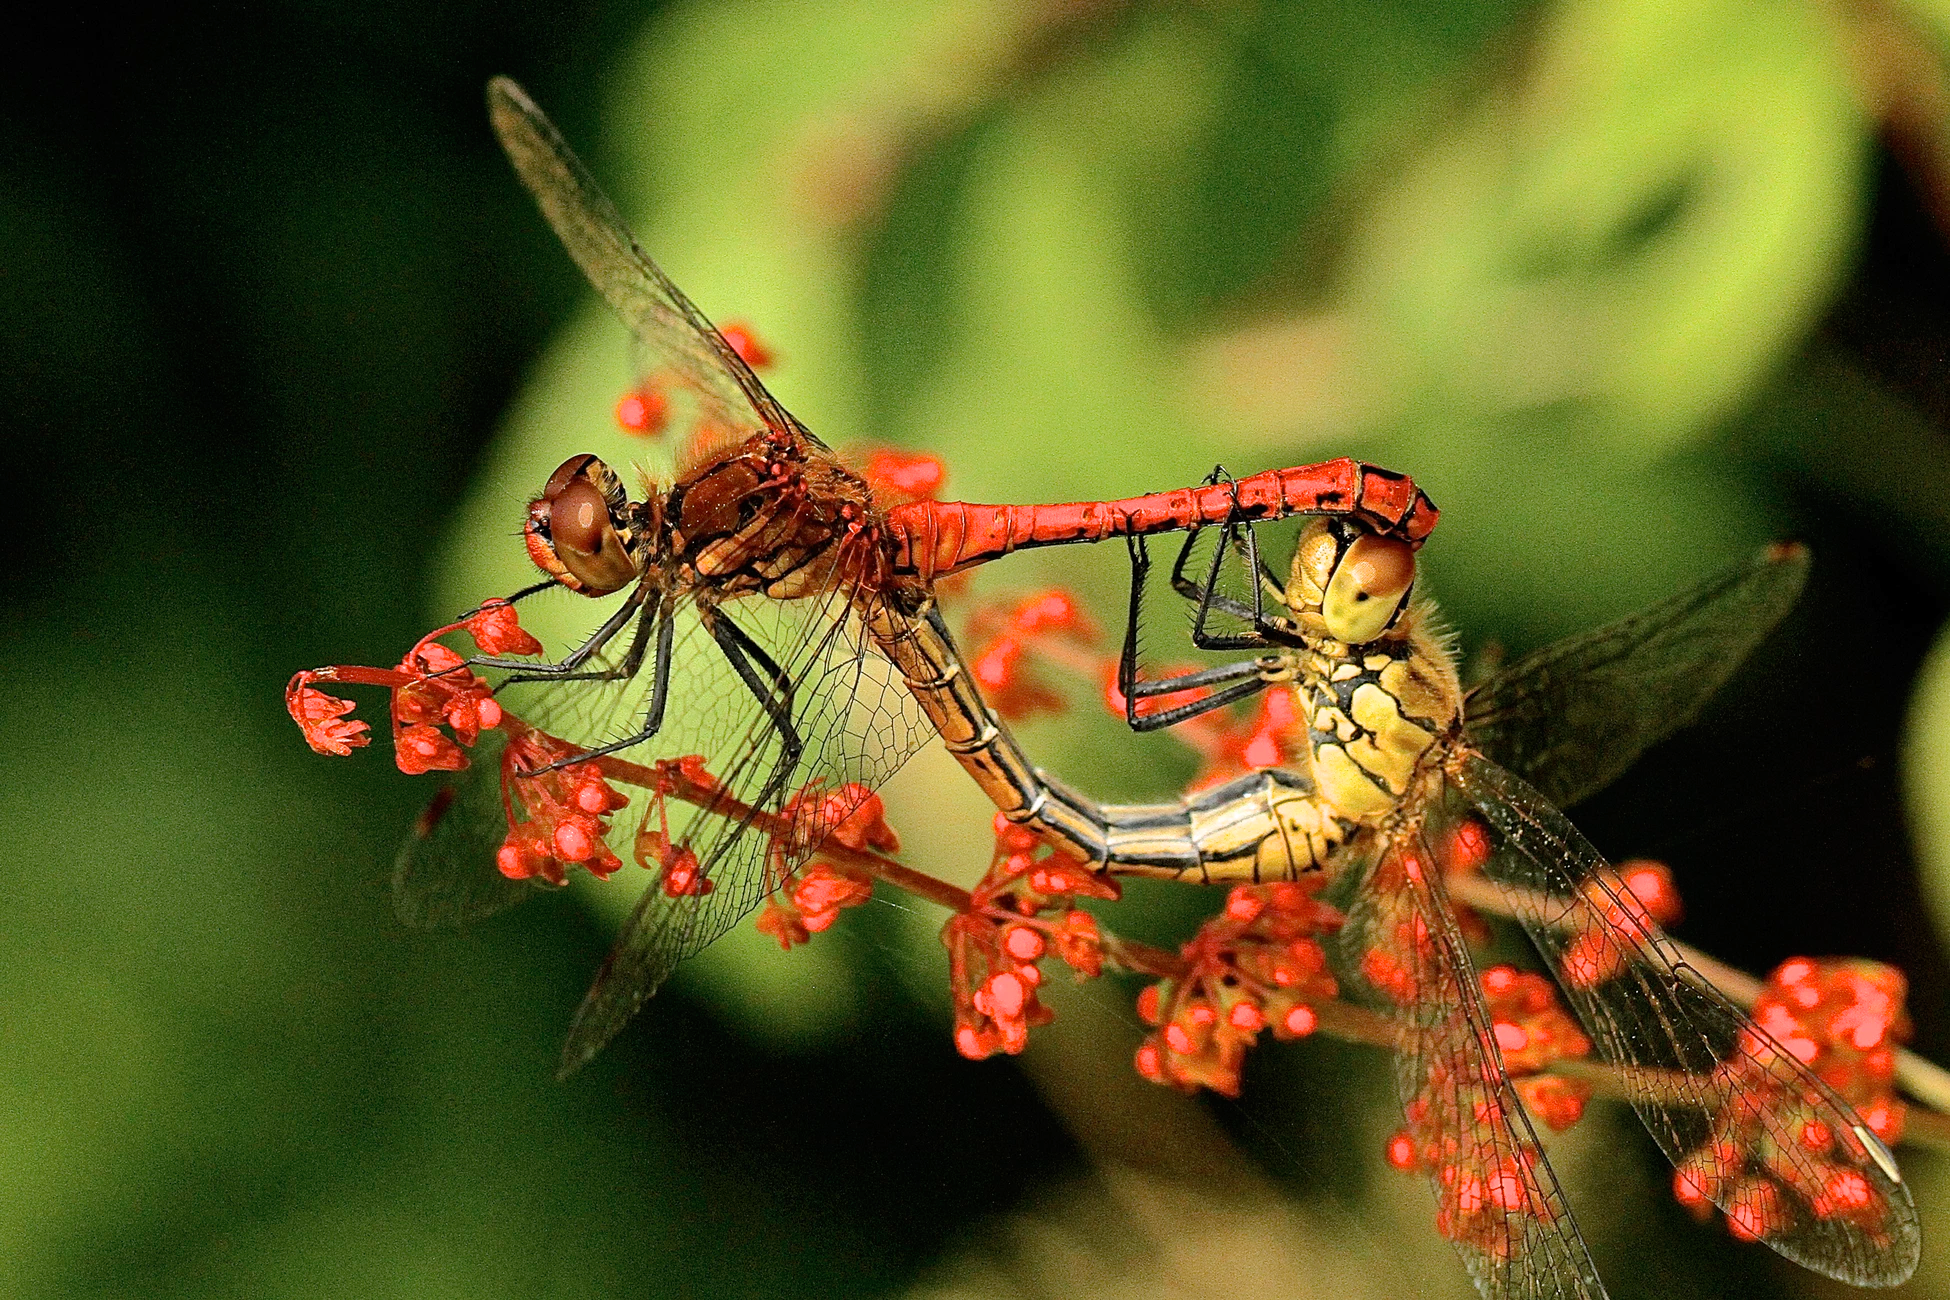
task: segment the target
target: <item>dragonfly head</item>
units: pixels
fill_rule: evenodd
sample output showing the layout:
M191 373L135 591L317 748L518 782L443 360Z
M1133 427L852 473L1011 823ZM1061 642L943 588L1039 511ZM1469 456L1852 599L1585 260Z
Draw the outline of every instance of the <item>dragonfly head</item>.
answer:
M638 527L637 515L618 476L597 456L582 453L563 462L549 478L540 496L531 502L522 533L531 559L544 573L567 589L594 597L614 593L635 580L645 566L649 531Z
M1414 550L1409 542L1381 537L1349 519L1323 518L1312 521L1303 532L1295 550L1284 600L1301 627L1346 644L1357 645L1376 640L1393 628L1406 608L1416 575Z

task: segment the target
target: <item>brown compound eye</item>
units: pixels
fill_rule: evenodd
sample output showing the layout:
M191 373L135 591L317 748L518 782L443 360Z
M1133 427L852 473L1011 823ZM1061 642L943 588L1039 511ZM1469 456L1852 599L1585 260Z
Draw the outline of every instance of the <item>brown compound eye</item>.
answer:
M1357 645L1375 639L1394 622L1415 579L1415 557L1411 544L1366 533L1352 541L1342 553L1322 596L1321 614L1329 635L1341 642Z
M569 589L593 596L610 595L636 578L640 566L627 541L626 499L617 478L599 458L586 454L569 458L549 477L542 496L531 503L524 535L531 558L543 571Z

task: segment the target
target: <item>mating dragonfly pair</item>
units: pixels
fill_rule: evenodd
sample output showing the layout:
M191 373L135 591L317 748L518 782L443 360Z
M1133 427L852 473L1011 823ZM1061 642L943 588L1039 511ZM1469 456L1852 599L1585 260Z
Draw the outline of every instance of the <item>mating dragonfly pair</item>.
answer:
M1121 501L1024 508L916 501L890 507L775 401L739 354L651 261L541 111L511 82L497 78L488 94L496 134L576 262L637 333L648 379L691 434L682 471L636 501L594 456L566 460L531 507L523 535L546 580L512 599L555 588L620 602L589 639L555 663L537 662L521 636L476 636L484 653L468 661L424 641L395 680L395 739L426 768L462 765L438 724L478 747L474 762L403 849L394 884L402 917L417 923L463 922L519 900L577 863L605 875L629 857L656 871L570 1028L564 1072L596 1053L677 965L750 912L928 738L938 735L1011 821L1097 869L1227 880L1330 874L1350 914L1341 943L1400 1027L1398 1081L1421 1131L1446 1140L1461 1166L1499 1171L1487 1219L1460 1247L1486 1295L1603 1294L1566 1204L1502 1064L1472 958L1444 891L1450 870L1479 870L1504 888L1604 1060L1631 1082L1631 1102L1669 1159L1704 1166L1704 1192L1724 1208L1762 1186L1768 1211L1752 1235L1820 1273L1871 1286L1907 1278L1919 1251L1915 1211L1888 1150L1840 1100L1683 962L1612 888L1606 863L1555 808L1598 788L1696 710L1796 598L1807 559L1785 547L1690 595L1523 661L1466 694L1428 606L1414 601L1415 552L1437 519L1408 479L1346 460ZM1101 806L1038 772L983 700L933 601L936 579L1022 548L1115 537L1136 539L1130 625L1119 677L1134 726L1166 727L1266 688L1295 692L1305 758L1166 806ZM1134 649L1150 532L1221 530L1204 582L1187 575L1188 542L1171 584L1196 605L1200 648L1254 651L1251 660L1150 683L1140 679ZM672 818L663 797L628 819L602 773L635 771L647 789L667 763L700 763L708 796ZM293 681L292 706L317 746L339 752L357 741L315 682L367 680L351 670L322 670ZM1312 515L1284 577L1261 563L1252 523ZM1769 1141L1722 1143L1733 1118L1767 1127ZM1220 591L1226 557L1244 559L1246 591Z

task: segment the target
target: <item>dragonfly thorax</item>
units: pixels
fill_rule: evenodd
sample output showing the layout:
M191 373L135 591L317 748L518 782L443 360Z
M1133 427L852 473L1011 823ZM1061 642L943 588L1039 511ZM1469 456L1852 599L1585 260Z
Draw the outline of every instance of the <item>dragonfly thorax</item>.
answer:
M663 511L661 545L677 566L724 597L757 592L779 600L807 597L833 589L833 584L876 586L886 576L879 548L878 516L867 484L830 457L807 457L803 445L763 432L693 468L671 489Z

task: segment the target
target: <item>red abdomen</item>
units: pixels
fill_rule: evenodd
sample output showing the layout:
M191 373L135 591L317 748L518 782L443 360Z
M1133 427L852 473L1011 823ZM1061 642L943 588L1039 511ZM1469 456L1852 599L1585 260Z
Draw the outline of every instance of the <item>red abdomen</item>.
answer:
M1266 471L1236 481L1118 500L1023 506L924 501L900 505L886 512L896 570L932 579L1026 548L1221 525L1231 516L1248 522L1297 515L1354 515L1385 536L1404 538L1418 545L1434 527L1439 511L1408 477L1345 457L1315 465Z

